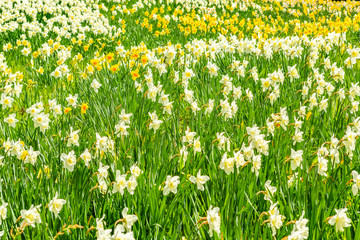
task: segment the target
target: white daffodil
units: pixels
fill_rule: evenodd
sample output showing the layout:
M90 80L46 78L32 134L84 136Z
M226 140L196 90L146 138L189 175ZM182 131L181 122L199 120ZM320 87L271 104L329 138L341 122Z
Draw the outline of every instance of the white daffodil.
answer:
M63 162L64 164L64 168L65 168L71 172L74 170L74 167L76 163L76 159L75 152L73 150L68 153L69 154L62 153L60 158Z
M57 217L64 204L66 204L66 200L62 199L58 199L57 196L58 198L58 194L57 191L54 197L50 202L48 205L49 206L49 210L54 213L56 217Z
M209 226L209 234L211 238L213 235L213 231L215 231L219 236L220 234L220 232L221 220L219 212L221 210L217 207L210 206L209 210L207 212L207 219Z
M177 176L167 176L165 183L165 185L163 189L163 193L164 195L168 195L171 192L175 194L177 193L177 187L180 183L179 178L181 177Z
M330 218L329 222L327 222L331 225L335 225L336 232L339 231L343 232L344 230L344 228L351 226L351 219L347 217L346 213L347 209L348 208L343 208L341 209L335 209L336 214Z
M204 190L204 186L203 186L209 179L210 181L210 177L209 177L205 175L202 176L201 173L201 168L198 172L196 177L191 175L189 179L192 183L197 184L197 188L202 191Z
M127 231L131 231L131 228L134 223L138 220L138 217L135 215L130 215L126 212L128 212L128 208L126 207L125 207L122 212L123 220L123 225Z

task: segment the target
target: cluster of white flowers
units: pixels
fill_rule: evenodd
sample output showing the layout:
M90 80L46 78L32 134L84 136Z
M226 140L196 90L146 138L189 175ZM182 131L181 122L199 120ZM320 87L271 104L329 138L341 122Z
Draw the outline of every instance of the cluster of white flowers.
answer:
M158 119L158 117L156 113L156 111L152 112L154 113L149 113L150 118L149 129L154 129L155 133L159 128L160 126L163 122L163 121Z
M268 225L271 227L272 231L272 235L275 236L276 234L276 230L280 228L282 226L285 219L285 216L281 215L277 206L278 203L277 202L273 204L271 204L269 211L268 210L269 220Z
M131 165L130 172L131 174L127 181L127 174L121 174L121 173L118 169L116 172L116 176L112 193L115 193L120 192L123 196L124 192L124 191L126 188L131 195L134 194L135 189L137 186L137 179L140 175L142 172L142 171L137 165L133 165L132 167Z
M114 232L112 235L112 229L105 229L105 226L107 224L103 221L105 217L105 215L100 219L96 219L96 236L98 240L110 239L115 240L135 240L134 235L134 234L131 230L132 225L139 219L136 215L132 215L128 214L129 208L125 207L122 212L122 214L123 218L118 220L115 224ZM122 224L116 224L119 223L122 222Z
M304 217L305 213L304 210L302 214L299 219L300 220L296 220L295 223L294 227L291 233L288 237L289 240L301 240L308 239L309 233L309 228L305 225L307 224L309 220L305 218Z
M3 147L5 151L6 156L15 156L18 158L17 159L21 160L25 163L29 163L33 165L35 165L37 161L38 156L40 155L40 151L35 151L31 145L28 149L25 145L21 140L15 141L11 140L7 140L3 142ZM4 165L4 163L0 161L0 165ZM2 159L1 156L0 159Z
M101 137L99 133L96 133L96 155L97 157L99 153L101 157L106 153L111 153L113 156L115 153L115 148L114 146L115 142L109 137L105 136Z
M36 222L38 224L40 224L42 222L41 217L39 211L39 207L40 209L41 205L35 206L31 205L30 209L28 210L21 210L21 212L20 213L23 220L22 225L21 223L22 228L24 228L29 225L33 227L35 227Z
M115 126L115 133L118 137L120 136L124 136L129 135L128 131L126 130L130 127L129 126L125 124L130 124L130 118L132 115L132 113L130 113L126 114L125 109L122 109L120 116L119 114L120 119L119 123L116 125Z

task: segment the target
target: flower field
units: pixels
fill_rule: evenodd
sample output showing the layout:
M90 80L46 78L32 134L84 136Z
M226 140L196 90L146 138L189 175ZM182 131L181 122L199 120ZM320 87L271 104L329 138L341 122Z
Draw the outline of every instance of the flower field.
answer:
M157 239L273 239L292 240L315 239L360 239L360 145L358 139L360 135L360 2L339 2L307 0L93 0L0 0L0 239L89 239L112 240Z

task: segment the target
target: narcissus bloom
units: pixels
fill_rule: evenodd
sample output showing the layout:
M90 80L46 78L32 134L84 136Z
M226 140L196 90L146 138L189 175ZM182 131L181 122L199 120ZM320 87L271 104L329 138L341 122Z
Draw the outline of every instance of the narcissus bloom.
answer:
M102 161L101 163L100 161L100 165L98 170L99 174L100 177L103 178L107 178L108 174L108 170L110 167L111 166L103 165Z
M136 188L138 184L135 176L131 176L127 182L127 189L131 195L133 195Z
M118 169L116 172L116 176L114 184L113 193L115 193L120 192L122 196L124 193L125 188L126 190L127 185L126 174L121 175L120 171Z
M49 206L49 210L54 213L56 217L57 217L64 204L66 204L66 200L62 199L58 199L57 196L58 198L58 194L57 191L54 197L50 202L48 206Z
M229 158L227 157L227 153L226 153L224 154L223 154L220 164L220 169L223 169L226 173L227 174L233 173L234 171L234 167L235 159L233 158Z
M326 177L327 176L327 172L326 174L328 167L328 160L326 158L322 157L318 157L318 173L321 175Z
M125 233L125 227L124 229L123 225L117 225L115 228L113 236L110 238L113 240L135 240L133 232L129 232Z
M192 183L197 184L197 188L202 191L204 190L204 186L203 186L209 179L210 181L210 177L209 177L205 175L202 176L201 173L201 168L198 172L196 178L195 176L191 176L189 179Z
M64 113L67 114L72 110L70 107L68 107L64 109Z
M7 209L8 203L3 203L0 207L0 226L2 223L2 221L6 219L7 215Z
M137 69L133 71L131 71L131 73L132 79L135 80L140 77L139 70Z
M298 72L296 68L296 64L293 66L288 66L288 70L291 80L291 82L294 78L297 79L299 78L299 76Z
M292 149L291 150L291 157L290 155L291 161L291 169L294 170L298 167L300 166L301 170L302 168L301 164L303 159L303 157L302 159L303 151L303 150L296 151Z
M358 193L358 191L360 187L360 176L357 171L353 170L352 173L354 185L353 183L352 187L352 191L354 196L356 196Z
M16 119L16 114L10 114L6 119L5 117L4 122L8 123L10 127L16 128L14 127L16 127L16 123L19 121Z
M32 163L30 164L35 165L38 155L40 155L40 152L38 151L34 151L32 146L30 146L30 148L26 151L23 152L24 156L25 156L24 163Z
M155 133L157 129L159 129L160 126L163 121L158 119L158 116L156 115L156 111L152 113L149 113L151 120L149 125L149 129L154 129Z
M75 107L77 103L78 95L79 94L75 94L74 96L70 94L69 97L66 98L67 102L68 100L68 105L73 106L71 107Z
M91 88L93 88L95 93L98 93L98 89L103 85L101 84L100 84L95 78L91 84Z
M276 187L269 185L271 184L271 180L267 180L265 183L265 194L264 199L271 202L271 198L276 191L277 189Z
M119 116L121 120L122 121L127 124L130 124L130 117L134 114L130 113L126 113L124 108L123 110L122 108L121 114L120 112Z
M245 162L246 163L244 159L244 155L239 151L235 152L234 153L234 159L236 167L237 168L241 167L239 166L244 166Z
M199 137L195 139L193 144L194 148L194 153L199 152L201 152L201 146L200 137Z
M37 114L33 117L34 125L35 128L39 127L42 132L45 133L45 129L46 130L50 128L49 123L50 123L49 114L48 114L41 113Z
M7 96L3 93L2 95L1 93L0 104L2 105L2 109L9 108L11 108L14 101L14 99L9 96Z
M140 176L140 175L143 171L135 164L131 166L130 169L131 174L136 177L136 178Z
M79 134L78 134L80 130L73 131L72 127L70 127L70 134L68 135L67 142L67 147L70 147L72 145L79 146L79 141L78 143L79 138Z
M207 219L209 226L209 234L211 238L213 235L213 231L215 231L219 236L220 234L220 232L221 220L219 212L221 210L217 207L210 206L209 210L207 212Z
M127 231L131 231L131 228L134 223L138 220L138 217L135 215L129 215L128 213L128 209L129 208L125 207L122 212L122 215L124 220L123 225Z
M271 227L272 231L272 235L275 236L276 234L276 230L280 228L283 224L285 217L286 216L280 215L279 209L277 207L277 202L270 206L270 211L269 209L268 213L270 217L269 221L270 220L268 225Z
M116 125L115 126L115 133L118 137L122 136L126 136L130 134L128 132L127 129L128 128L130 127L127 125L126 124L124 121L120 121L120 123Z
M191 132L189 127L187 127L187 130L185 132L185 136L182 137L182 142L183 142L191 144L193 143L194 136L196 135L196 132Z
M65 168L71 172L74 170L74 167L76 163L76 158L75 153L73 150L71 151L67 154L63 153L61 155L61 162L62 160L64 164L64 168Z
M345 227L347 227L351 226L351 219L347 217L346 213L347 209L348 208L343 208L341 209L335 209L336 215L332 216L329 221L328 223L331 225L335 225L336 232L339 231L343 232Z
M81 113L84 114L88 111L87 110L89 107L87 103L82 103L81 108Z
M84 160L85 166L87 166L88 168L89 164L90 160L91 162L92 156L88 149L84 149L86 150L80 155L80 158Z
M304 217L305 213L303 210L301 217L295 223L293 230L289 236L288 235L288 240L301 240L308 239L309 232L309 228L305 225L307 224L309 220L305 218Z
M114 64L116 65L112 65L110 68L110 70L113 74L114 73L119 69L119 64Z
M179 178L181 177L177 176L167 176L165 183L165 187L163 189L163 193L164 195L168 195L171 192L175 194L177 193L177 187L180 183Z
M41 205L35 206L35 208L32 204L29 210L21 210L21 212L20 213L23 220L22 225L24 226L29 225L33 227L35 227L35 223L41 223L41 217L39 213L38 208L40 208Z

